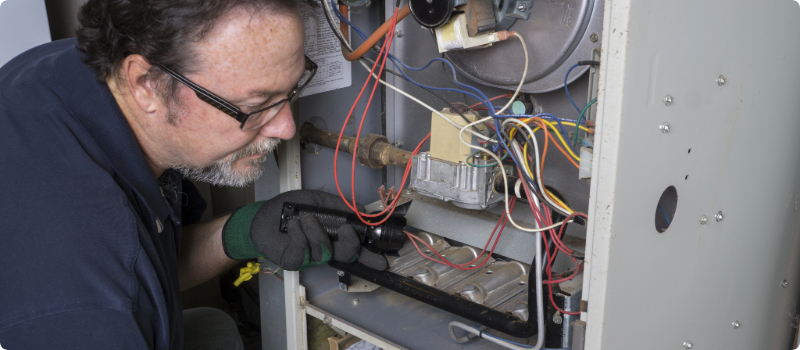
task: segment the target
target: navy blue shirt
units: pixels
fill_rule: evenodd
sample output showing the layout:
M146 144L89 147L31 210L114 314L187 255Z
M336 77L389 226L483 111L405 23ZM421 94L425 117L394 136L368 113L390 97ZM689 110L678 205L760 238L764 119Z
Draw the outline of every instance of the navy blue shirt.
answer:
M43 45L22 54L0 68L0 346L9 349L181 349L183 345L182 316L177 264L180 243L182 180L175 172L167 172L162 178L174 192L164 194L106 83L97 80L91 69L82 62L73 39Z

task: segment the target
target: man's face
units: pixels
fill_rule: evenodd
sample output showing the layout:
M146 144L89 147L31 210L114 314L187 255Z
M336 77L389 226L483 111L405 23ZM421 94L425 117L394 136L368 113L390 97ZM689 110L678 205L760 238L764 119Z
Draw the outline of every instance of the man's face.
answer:
M273 14L254 14L238 8L222 17L195 50L199 64L194 74L186 74L187 78L239 107L245 112L262 108L282 99L294 88L304 69L303 43L304 29L301 20L292 16ZM281 139L290 139L296 131L289 104L284 104L276 115L253 130L242 131L238 121L196 97L194 91L180 84L177 93L178 104L172 104L162 126L179 160L172 166L189 178L217 185L242 187L260 176L263 164Z

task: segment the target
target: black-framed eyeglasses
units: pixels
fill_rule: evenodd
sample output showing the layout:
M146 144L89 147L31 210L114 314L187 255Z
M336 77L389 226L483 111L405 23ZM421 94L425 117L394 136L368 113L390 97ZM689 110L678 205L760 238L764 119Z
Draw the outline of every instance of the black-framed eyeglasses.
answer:
M310 82L314 76L318 68L316 64L309 58L305 55L305 68L303 74L295 87L287 96L287 97L258 110L247 113L243 112L240 108L200 86L178 73L170 69L160 65L157 66L171 76L191 89L196 93L197 97L228 115L234 118L241 123L240 130L247 131L262 126L263 122L269 120L276 115L287 101L291 103L295 101Z

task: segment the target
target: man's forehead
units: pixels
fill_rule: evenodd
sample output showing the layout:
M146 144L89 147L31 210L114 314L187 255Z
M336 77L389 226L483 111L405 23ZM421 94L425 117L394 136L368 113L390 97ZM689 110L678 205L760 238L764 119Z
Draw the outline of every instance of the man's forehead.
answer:
M254 12L243 9L235 9L220 18L214 27L196 47L201 70L212 74L208 79L219 80L213 83L222 83L222 79L237 82L235 94L256 97L270 96L291 87L301 74L304 66L303 49L304 32L301 19L290 15L265 12Z

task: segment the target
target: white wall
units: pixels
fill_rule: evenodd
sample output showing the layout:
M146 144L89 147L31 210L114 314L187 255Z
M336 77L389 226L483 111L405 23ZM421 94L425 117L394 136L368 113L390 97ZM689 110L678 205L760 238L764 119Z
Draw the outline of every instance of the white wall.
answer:
M0 0L0 66L19 54L33 47L50 41L50 32L48 24L44 1L42 0L10 0L4 1Z

